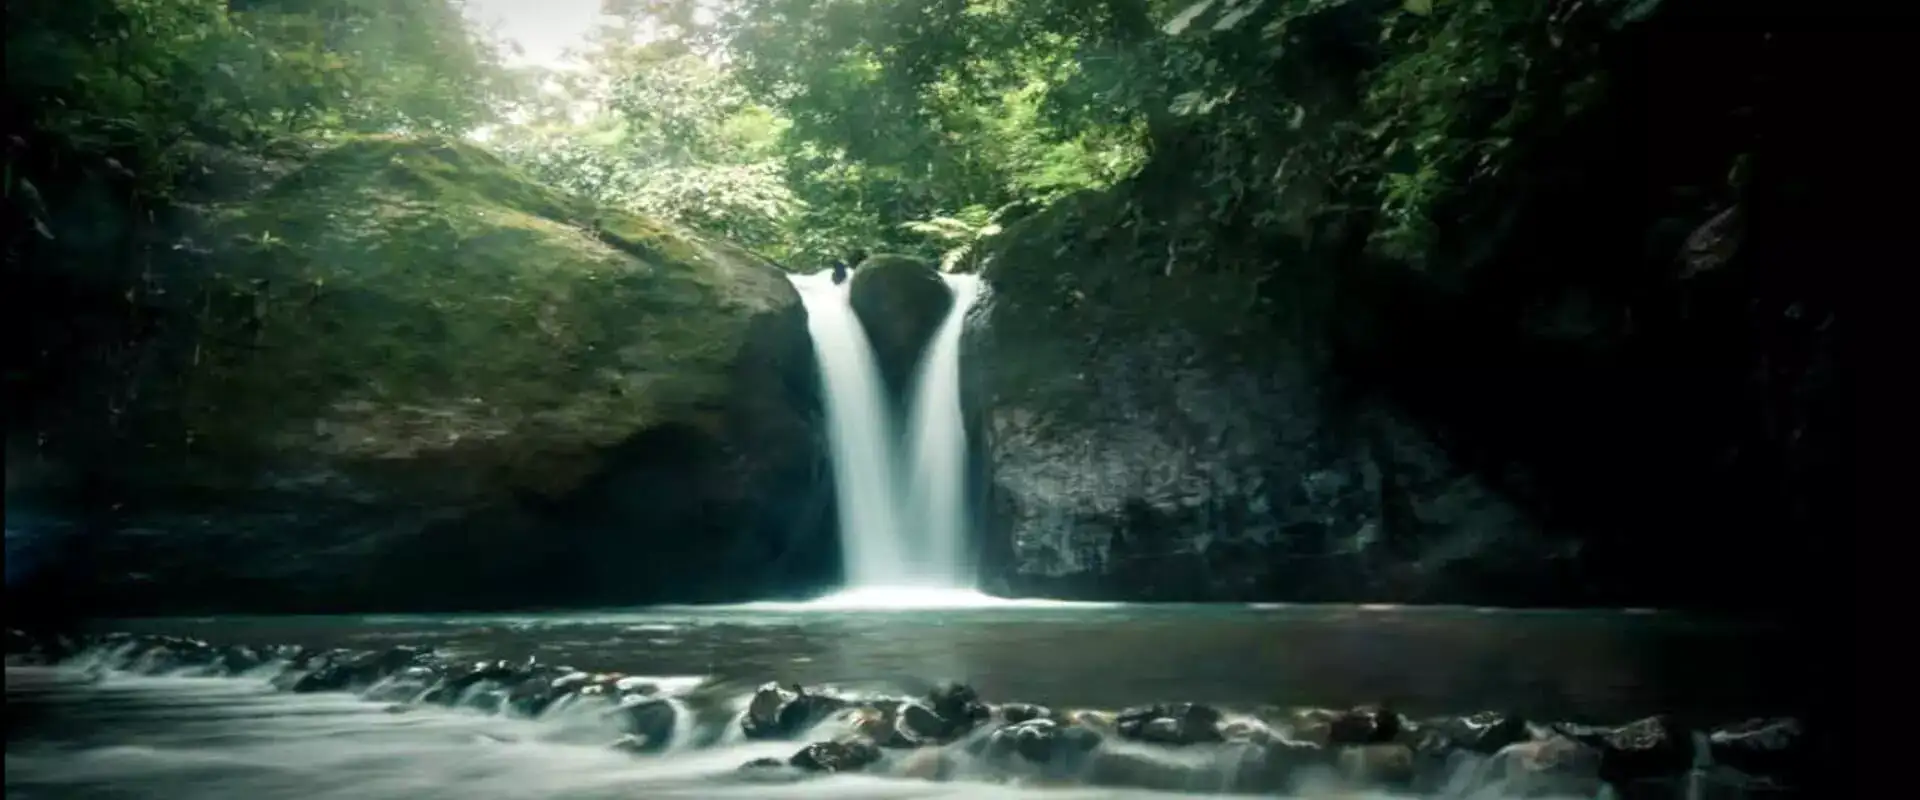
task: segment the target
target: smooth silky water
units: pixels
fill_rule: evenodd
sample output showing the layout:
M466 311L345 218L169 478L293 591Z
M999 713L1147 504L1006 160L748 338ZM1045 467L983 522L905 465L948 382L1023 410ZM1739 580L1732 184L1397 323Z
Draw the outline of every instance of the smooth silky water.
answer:
M967 315L982 288L974 275L943 275L953 294L955 303L928 346L915 379L908 425L909 491L907 498L908 517L922 543L919 563L923 565L923 579L932 585L963 589L973 587L974 564L970 555L971 531L967 507L968 441L962 413L960 356Z
M1662 711L1729 720L1794 711L1807 681L1791 641L1760 626L1663 614L1332 606L1157 606L1030 603L948 610L882 611L753 606L542 615L229 618L102 621L100 629L196 636L217 644L286 642L371 649L423 644L463 658L543 662L653 677L694 713L669 752L636 756L607 748L618 733L596 716L549 712L532 720L476 710L429 708L389 714L386 704L348 695L289 695L244 678L108 676L95 682L75 668L8 669L6 796L134 798L812 798L1171 797L1176 795L1081 787L1048 788L866 776L834 776L787 784L748 783L737 768L751 758L790 756L798 742L742 742L737 719L752 688L768 680L912 694L948 678L970 682L985 699L1105 709L1164 700L1205 701L1231 709L1265 704L1338 706L1389 699L1411 714L1506 708L1541 719L1619 721Z
M808 326L821 379L846 575L849 584L867 586L882 584L897 576L911 558L905 550L903 496L896 466L895 443L898 437L869 340L848 299L851 281L836 285L825 271L811 275L790 276L807 312Z
M835 283L828 270L812 274L789 276L805 307L829 424L830 452L835 477L846 587L842 594L817 601L820 607L882 606L923 608L976 606L996 602L975 590L971 521L967 509L968 441L962 415L960 358L967 314L984 288L977 276L942 274L954 301L920 357L908 394L906 420L896 419L885 395L870 341L849 300L853 282Z

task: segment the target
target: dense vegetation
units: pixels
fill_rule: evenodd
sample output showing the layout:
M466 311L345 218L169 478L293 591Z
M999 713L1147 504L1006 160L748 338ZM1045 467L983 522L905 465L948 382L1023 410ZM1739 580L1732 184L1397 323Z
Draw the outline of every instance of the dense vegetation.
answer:
M106 170L132 205L176 200L204 183L206 148L269 156L315 140L373 132L477 133L545 183L722 235L805 269L855 250L904 251L956 261L1014 217L1070 194L1135 176L1152 158L1158 180L1205 187L1206 226L1237 236L1252 228L1297 234L1335 216L1366 226L1370 251L1420 270L1448 257L1441 222L1469 212L1482 187L1513 181L1531 153L1579 125L1609 91L1602 46L1658 11L1658 0L1508 4L1419 0L984 1L608 0L606 23L567 69L503 67L500 47L469 27L455 1L390 4L376 0L90 0L9 4L9 107L14 132L9 185L41 237L52 235L35 170ZM1697 166L1691 203L1723 208L1752 169L1743 153Z

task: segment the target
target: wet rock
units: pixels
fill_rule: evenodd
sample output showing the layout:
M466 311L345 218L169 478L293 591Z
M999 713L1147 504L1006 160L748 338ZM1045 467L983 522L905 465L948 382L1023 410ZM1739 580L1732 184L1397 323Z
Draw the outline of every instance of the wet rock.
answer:
M328 659L317 668L297 678L290 690L297 693L350 690L368 687L386 677L410 666L428 655L429 651L411 647L395 647L383 652L355 654L341 653Z
M1178 703L1136 707L1121 712L1116 721L1117 732L1124 738L1161 744L1178 745L1222 741L1217 727L1222 717L1218 710L1205 705L1190 703Z
M273 677L271 683L276 689L284 691L331 691L343 689L347 686L344 672L328 669L339 663L347 662L359 655L350 651L322 651L303 648L290 658L285 669Z
M225 648L218 660L218 667L227 675L240 675L259 668L267 662L267 657L255 648L243 645Z
M417 663L388 676L384 683L383 693L403 696L409 699L417 698L441 682L443 678L440 665L429 660L425 663Z
M1397 743L1407 746L1411 754L1413 778L1405 788L1421 796L1444 794L1457 788L1454 784L1463 770L1470 771L1508 746L1532 740L1533 732L1523 719L1515 715L1488 711L1468 715L1432 718L1416 724L1401 718Z
M1361 706L1342 712L1337 712L1330 718L1327 734L1331 744L1346 745L1378 744L1392 742L1398 737L1403 726L1400 715L1388 708L1381 706Z
M178 637L158 637L139 642L136 646L137 655L131 663L124 666L127 670L143 674L162 674L200 667L207 667L216 663L220 653L206 642Z
M1692 732L1666 716L1656 716L1615 727L1604 727L1561 724L1552 726L1557 733L1599 751L1601 755L1599 777L1608 783L1619 786L1655 779L1671 778L1690 771L1694 760Z
M564 667L557 670L564 674L552 678L549 685L551 689L557 692L570 692L583 687L589 683L592 676L585 672L574 670L568 670Z
M467 671L447 680L424 695L421 701L450 705L458 704L468 699L469 693L478 694L476 687L487 684L497 687L504 684L514 684L526 678L527 674L504 660L490 662L477 662L469 667Z
M852 733L870 739L880 746L909 748L918 746L916 742L903 738L896 730L899 703L857 705L844 712L840 718Z
M617 691L614 687L614 681L610 676L602 675L595 675L589 677L585 682L574 689L573 694L579 697L603 701L613 701L617 696Z
M1489 761L1479 788L1490 789L1499 796L1522 798L1563 797L1592 797L1601 790L1600 770L1601 756L1600 751L1567 737L1556 735L1515 744L1504 748Z
M791 465L813 463L817 406L791 404L783 383L798 371L788 358L809 351L803 310L781 270L724 241L693 237L678 226L546 196L544 188L502 172L486 153L401 137L381 143L347 143L320 157L333 166L290 174L272 203L220 203L219 220L193 237L230 257L227 226L289 233L288 253L322 253L350 239L361 257L324 281L269 258L247 276L194 273L194 291L283 293L314 279L302 313L255 318L267 341L319 341L298 359L241 358L212 390L220 397L248 395L261 402L178 405L185 396L143 386L129 419L177 407L209 466L249 453L299 470L252 469L216 485L199 464L129 443L98 462L128 494L101 551L109 561L88 572L85 596L102 598L110 612L180 613L207 601L262 612L318 612L330 607L460 608L490 602L549 604L670 601L706 591L741 600L780 580L783 591L816 586L832 572L832 557L802 559L762 578L762 554L743 542L788 543L819 553L833 540L830 525L786 511L818 489L816 477L790 478ZM471 340L428 335L384 340L375 329L437 330L462 312L419 293L440 269L471 270L523 285L546 300L521 308L496 308ZM506 334L502 325L533 330L598 330L599 319L644 305L675 324L596 333L592 341ZM591 525L555 527L511 497L567 498L575 510L636 535L606 538ZM402 237L381 229L343 226L345 197L356 211L406 208L434 222ZM651 433L696 429L708 435L686 448L641 446L637 468L621 443L648 441ZM666 546L745 578L718 582L669 559L643 557ZM499 436L471 404L480 398L507 418L540 420L536 428ZM597 554L575 562L575 580L560 582L532 551ZM455 255L453 227L469 223L493 245ZM190 510L174 502L181 487L200 487L210 502ZM494 289L442 286L437 297L483 298ZM738 536L674 536L710 523ZM191 338L199 326L184 320L160 334ZM435 435L422 439L415 417L435 420ZM232 582L216 591L200 576L224 576ZM434 533L444 526L464 532L450 540Z
M947 683L933 689L927 696L928 707L949 725L945 735L949 737L956 736L991 718L992 708L980 701L977 693L972 687L959 683Z
M882 254L868 259L853 273L849 288L849 302L869 338L882 379L895 396L903 395L913 368L954 302L952 291L941 278L934 263L908 257Z
M808 690L802 686L783 687L769 682L757 690L741 723L743 735L751 739L783 739L796 737L833 714L849 707L850 702L835 696Z
M1289 712L1284 715L1284 725L1286 734L1289 738L1314 744L1323 747L1332 747L1332 728L1334 720L1340 716L1341 712L1323 709L1304 709Z
M1516 715L1490 711L1485 711L1463 716L1438 718L1425 721L1416 729L1416 750L1458 749L1485 755L1491 755L1510 745L1528 740L1530 736L1525 720Z
M636 755L657 752L660 748L646 737L633 734L626 734L608 746L612 749ZM776 764L781 763L776 760Z
M580 684L563 683L549 672L539 671L516 683L508 692L506 701L507 707L517 714L528 717L536 717L553 705L556 701L568 694L570 689Z
M643 678L632 676L623 676L615 679L612 684L614 691L623 696L632 695L640 695L651 696L659 693L659 684Z
M798 697L798 693L786 689L774 683L768 683L761 686L755 693L742 720L743 732L750 738L775 738L780 710Z
M1263 721L1251 718L1236 718L1225 722L1218 726L1218 730L1223 740L1231 742L1248 742L1263 745L1280 737Z
M926 702L912 701L879 700L867 701L851 706L843 718L853 731L884 748L913 748L949 742L970 727L941 717Z
M1106 711L1079 709L1067 712L1063 721L1067 723L1103 733L1116 733L1117 714Z
M1339 750L1338 761L1342 774L1349 780L1362 785L1401 788L1410 787L1416 779L1415 758L1413 749L1403 744L1386 743L1349 746Z
M1754 719L1712 731L1707 737L1709 751L1714 762L1750 775L1771 778L1790 785L1801 785L1810 767L1804 728L1798 720L1790 718Z
M1016 724L1036 719L1053 718L1053 711L1045 706L1027 703L1009 703L999 706L997 712L1001 720L1008 724Z
M954 723L942 717L926 706L912 702L899 704L893 722L894 739L914 746L944 741L951 737L956 727Z
M1446 732L1445 727L1453 718L1442 718L1420 723L1406 722L1395 742L1407 746L1412 754L1415 777L1409 789L1422 796L1441 794L1458 766L1493 754L1479 754L1464 747Z
M1039 718L1008 725L994 731L984 742L984 755L996 758L1017 756L1035 764L1056 763L1063 760L1071 760L1090 752L1100 745L1101 737L1097 732L1077 725L1064 725L1051 719Z
M619 723L629 738L637 740L638 752L657 752L670 748L680 710L665 699L647 699L635 698L630 702L624 702L610 713L618 717Z
M745 782L781 784L791 783L807 779L811 774L790 764L788 760L768 757L755 759L741 765L734 775Z
M809 744L790 759L789 764L800 769L813 772L845 772L858 771L879 761L882 755L880 749L873 743L864 739L850 738L836 741Z

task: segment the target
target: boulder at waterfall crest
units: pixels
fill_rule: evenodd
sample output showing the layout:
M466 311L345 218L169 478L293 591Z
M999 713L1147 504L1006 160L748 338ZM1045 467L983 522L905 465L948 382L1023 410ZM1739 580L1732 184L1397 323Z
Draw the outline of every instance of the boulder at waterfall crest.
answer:
M875 354L879 369L892 397L903 398L920 359L954 302L953 292L940 277L937 268L932 262L906 256L882 254L869 258L856 269L851 280L849 301L862 323Z

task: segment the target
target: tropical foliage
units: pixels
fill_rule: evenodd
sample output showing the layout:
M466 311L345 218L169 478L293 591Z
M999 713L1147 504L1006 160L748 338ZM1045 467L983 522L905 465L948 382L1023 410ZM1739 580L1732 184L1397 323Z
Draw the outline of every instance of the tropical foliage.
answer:
M393 131L462 132L489 119L509 88L495 49L471 35L457 5L443 0L402 3L361 0L23 0L7 4L8 106L19 144L111 156L153 190L177 178L191 147L200 143L257 150L285 138Z
M856 250L894 250L941 258L953 269L1012 218L1065 196L1137 177L1149 160L1204 192L1200 201L1215 224L1301 232L1330 209L1365 209L1377 253L1422 263L1447 205L1477 181L1498 179L1526 134L1555 126L1602 88L1590 62L1595 32L1645 17L1657 3L1577 0L1538 4L1372 0L606 0L604 24L565 67L503 67L502 48L474 30L455 0L23 0L8 6L9 101L37 142L113 158L153 192L180 183L197 144L261 151L299 141L370 132L473 132L545 183L731 239L802 269Z

